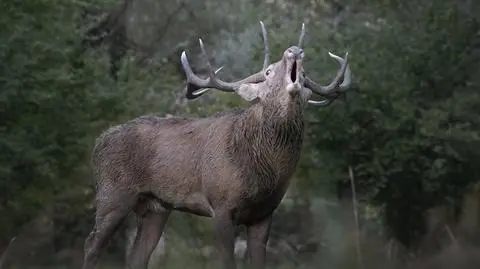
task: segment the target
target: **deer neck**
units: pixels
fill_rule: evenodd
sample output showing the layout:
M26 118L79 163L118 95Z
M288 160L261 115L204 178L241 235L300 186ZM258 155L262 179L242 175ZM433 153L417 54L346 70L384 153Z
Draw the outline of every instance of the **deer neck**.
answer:
M250 126L254 126L254 128L250 129L252 137L260 143L265 143L270 146L272 150L280 150L301 144L303 139L303 112L297 105L293 104L286 106L273 102L267 104L252 106L247 117L246 121Z
M246 164L248 168L264 178L268 178L273 176L290 177L294 170L300 155L300 151L303 140L303 131L304 127L302 111L293 106L286 113L285 108L283 108L274 103L270 104L255 104L245 110L232 125L233 129L232 136L230 140L231 157L242 164ZM251 163L255 163L255 167L251 167Z

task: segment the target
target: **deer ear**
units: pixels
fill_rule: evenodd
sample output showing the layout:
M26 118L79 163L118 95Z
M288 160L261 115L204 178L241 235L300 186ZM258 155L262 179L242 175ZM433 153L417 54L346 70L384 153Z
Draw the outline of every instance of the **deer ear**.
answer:
M259 92L260 87L256 84L251 83L247 83L240 86L239 90L237 92L241 97L250 102L259 97L260 90Z

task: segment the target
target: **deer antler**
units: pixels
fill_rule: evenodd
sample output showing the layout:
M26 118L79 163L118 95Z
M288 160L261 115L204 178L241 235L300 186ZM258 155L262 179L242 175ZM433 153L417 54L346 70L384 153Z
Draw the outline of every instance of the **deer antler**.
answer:
M341 66L335 78L329 85L325 86L320 85L314 82L313 80L306 76L304 85L315 93L321 95L327 99L319 101L309 100L308 103L317 106L324 107L330 105L341 93L346 92L349 88L351 84L351 73L350 69L348 65L348 52L346 53L344 59L330 52L329 53L330 57L336 60Z
M264 43L264 61L263 68L261 71L241 80L234 82L226 82L219 79L216 75L223 67L220 68L215 71L206 52L202 39L199 39L200 46L203 54L207 59L208 77L209 78L203 79L197 76L192 70L188 61L185 51L182 52L181 57L181 62L187 77L187 90L186 97L189 99L194 99L199 97L212 88L227 92L236 92L242 84L249 83L258 83L264 81L265 79L263 71L269 66L269 53L266 29L262 21L260 21Z
M301 33L299 38L298 47L301 48L303 47L303 42L305 34L305 23L302 23L302 28Z
M261 26L262 30L262 35L264 43L264 58L263 71L264 69L265 71L270 64L269 53L269 49L267 35L266 29L262 21L260 21Z
M348 65L348 51L345 55L345 58L342 58L330 52L329 53L330 57L331 57L340 63L341 67L337 74L335 78L329 85L325 86L320 85L316 83L308 77L305 78L305 87L309 88L314 92L320 95L327 96L331 96L336 93L341 93L347 91L351 83L351 73L350 69Z
M306 75L305 78L304 86L309 89L313 92L322 96L327 99L319 101L312 100L308 100L308 103L317 106L328 106L338 97L340 93L347 91L350 86L351 82L351 72L347 62L348 52L345 54L345 58L342 58L330 52L329 53L330 57L331 57L340 63L341 67L337 74L335 78L329 85L325 86L320 85L316 83ZM302 27L300 37L299 35L298 47L302 48L303 46L305 34L305 23L302 23Z

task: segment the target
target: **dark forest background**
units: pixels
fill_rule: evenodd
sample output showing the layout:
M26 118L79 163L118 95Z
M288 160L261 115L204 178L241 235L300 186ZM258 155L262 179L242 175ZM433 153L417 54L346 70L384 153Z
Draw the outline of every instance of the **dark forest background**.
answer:
M347 51L358 91L350 93L327 108L308 108L306 141L294 182L275 215L268 257L271 268L463 268L480 268L480 45L479 2L470 0L434 0L412 1L376 0L204 0L41 0L29 1L2 0L0 10L0 268L79 268L83 254L83 243L93 224L93 192L89 158L95 137L108 127L144 114L184 116L207 116L221 110L246 105L238 96L214 91L188 103L184 97L185 76L180 64L180 51L187 50L195 70L200 73L207 71L196 40L203 38L216 66L226 66L220 73L223 79L239 78L261 68L263 57L259 20L267 25L272 58L276 60L287 47L296 43L302 22L306 23L306 68L317 81L327 83L339 66L328 57L327 51L342 55ZM176 212L169 221L166 233L158 245L152 264L172 268L212 268L215 258L209 220ZM104 269L121 265L135 227L131 220L112 241L102 262ZM245 248L245 242L240 231L235 251L240 260Z

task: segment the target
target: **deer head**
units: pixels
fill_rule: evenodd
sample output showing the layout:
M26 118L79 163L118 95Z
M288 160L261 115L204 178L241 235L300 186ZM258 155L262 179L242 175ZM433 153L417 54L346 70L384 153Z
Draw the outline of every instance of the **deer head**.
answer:
M182 65L187 77L187 92L186 97L189 99L194 99L199 97L211 89L216 89L225 92L231 92L236 93L246 100L253 103L271 102L272 101L287 105L291 103L309 104L323 107L331 104L339 95L347 90L351 83L351 73L347 61L348 51L343 58L329 52L329 55L341 65L340 69L332 82L328 85L324 86L318 84L306 75L303 66L303 62L305 55L304 51L302 47L305 34L305 24L302 24L302 29L297 46L292 46L285 50L281 59L274 63L270 64L269 56L269 52L266 29L264 23L260 21L264 45L264 62L262 70L241 80L234 82L226 82L219 79L216 75L221 68L215 71L211 63L207 59L208 74L208 78L203 79L194 74L186 57L185 51L182 52L181 59ZM203 41L199 39L201 49L203 54L208 58ZM324 99L319 101L310 99L313 92Z

